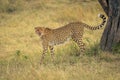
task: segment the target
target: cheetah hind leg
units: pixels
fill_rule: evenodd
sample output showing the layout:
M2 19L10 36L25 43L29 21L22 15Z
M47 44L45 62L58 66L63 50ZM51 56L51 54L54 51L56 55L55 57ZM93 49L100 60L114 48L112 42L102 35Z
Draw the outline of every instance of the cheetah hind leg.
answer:
M81 56L85 53L85 43L82 42L82 38L78 39L79 38L73 38L73 42L74 41L78 44L79 48L80 48L79 53L76 54L76 56L82 55Z
M78 55L83 56L85 53L85 45L82 41L80 42L80 41L75 43L79 44L78 45L80 49L78 54L76 54L76 55L80 56Z

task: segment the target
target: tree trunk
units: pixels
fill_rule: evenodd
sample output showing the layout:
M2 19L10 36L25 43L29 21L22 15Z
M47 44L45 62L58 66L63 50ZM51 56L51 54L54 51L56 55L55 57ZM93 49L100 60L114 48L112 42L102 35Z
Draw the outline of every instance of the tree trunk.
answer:
M98 0L102 7L108 17L108 20L104 31L100 42L100 46L102 50L107 51L111 51L112 50L112 46L116 44L120 43L120 0Z

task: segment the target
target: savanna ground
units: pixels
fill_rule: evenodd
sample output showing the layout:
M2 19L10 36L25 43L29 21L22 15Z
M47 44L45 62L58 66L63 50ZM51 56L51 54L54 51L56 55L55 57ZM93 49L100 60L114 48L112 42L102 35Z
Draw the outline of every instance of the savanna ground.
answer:
M55 61L53 62L51 61L51 57L49 51L46 55L43 65L39 65L39 62L42 51L41 44L39 37L35 34L34 29L34 27L39 26L43 26L51 28L56 28L64 25L70 22L77 21L81 21L90 25L96 25L100 23L101 21L102 20L97 17L97 14L101 13L105 14L104 13L101 7L97 1L98 0L0 0L0 80L120 80L120 50L119 48L117 49L113 47L114 53L106 52L101 51L99 48L99 43L101 35L102 35L103 29L102 29L95 31L85 30L84 39L83 39L86 44L86 51L84 56L76 56L77 52L78 54L78 49L79 49L77 45L71 41L65 44L61 45L55 47Z

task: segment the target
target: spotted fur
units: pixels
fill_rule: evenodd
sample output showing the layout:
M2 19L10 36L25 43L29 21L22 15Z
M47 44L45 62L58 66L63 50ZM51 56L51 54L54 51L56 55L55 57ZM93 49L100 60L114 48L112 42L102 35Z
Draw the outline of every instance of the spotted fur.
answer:
M80 22L73 22L68 24L56 29L52 29L43 27L35 27L35 31L40 37L42 41L43 48L43 52L41 60L41 63L43 59L46 52L47 52L48 48L49 48L53 59L54 51L54 45L56 45L64 43L64 42L69 40L70 38L75 42L77 43L80 48L81 52L84 52L85 48L84 47L84 43L82 41L83 34L84 32L84 28L86 28L92 30L96 30L102 27L104 26L102 25L104 25L106 21L106 17L102 14L100 14L99 17L103 19L102 23L100 25L93 27L95 26L90 26L84 23Z

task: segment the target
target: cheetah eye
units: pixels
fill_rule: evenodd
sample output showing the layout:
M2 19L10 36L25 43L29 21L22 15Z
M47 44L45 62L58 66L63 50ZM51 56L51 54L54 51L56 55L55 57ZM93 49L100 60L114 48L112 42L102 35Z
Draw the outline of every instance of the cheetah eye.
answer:
M36 30L36 33L39 35L41 35L41 31L40 30Z
M36 31L39 31L37 28Z

